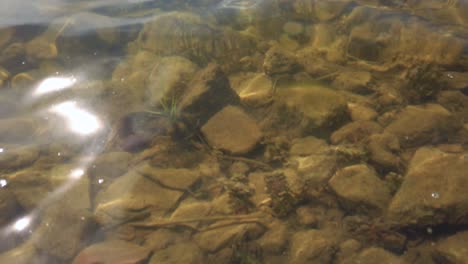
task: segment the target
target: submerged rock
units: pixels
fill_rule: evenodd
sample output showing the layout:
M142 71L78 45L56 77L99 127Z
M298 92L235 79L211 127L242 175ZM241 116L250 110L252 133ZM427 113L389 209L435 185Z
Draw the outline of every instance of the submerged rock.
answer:
M417 106L408 106L398 113L394 121L389 124L384 130L384 132L392 134L398 137L400 144L404 147L412 147L419 146L430 143L436 143L448 138L451 134L455 134L459 127L461 129L461 123L454 119L450 112L441 106L434 104L427 104L429 105Z
M334 237L329 233L325 231L315 230L308 230L306 231L300 231L293 235L291 239L290 256L290 261L287 263L295 264L318 263L331 263L332 258L336 251L336 242Z
M262 137L262 133L256 121L244 112L241 108L233 106L228 106L213 116L201 129L201 130L209 145L216 149L219 149L234 154L245 154L254 148L258 143Z
M459 263L468 263L468 252L466 249L466 242L468 239L468 231L459 232L437 242L436 248L434 253L433 251L433 258L439 263L448 263L452 264Z
M335 144L350 143L358 143L366 139L372 135L382 132L382 127L378 123L371 121L356 121L347 124L334 132L332 134L330 138L331 143Z
M211 64L197 73L188 86L187 91L183 94L177 107L182 116L188 120L190 124L196 127L201 126L216 113L222 109L227 105L239 105L240 99L236 92L231 87L227 77L218 65Z
M71 264L91 264L96 263L111 264L138 264L147 259L150 253L150 250L144 247L134 244L126 242L119 240L111 240L91 245L80 252L75 258Z
M389 189L381 179L379 179L375 171L366 165L354 165L352 166L346 167L336 172L336 174L329 180L329 185L341 200L341 204L350 211L370 211L374 210L383 211L387 206L391 197Z
M277 105L279 107L278 112L273 114L278 115L277 118L289 124L288 127L298 126L304 134L314 133L320 136L329 133L331 129L335 128L341 124L348 118L346 101L344 97L336 91L320 85L298 84L294 84L286 87L278 87L276 94L278 100Z
M204 263L204 255L200 248L196 244L192 242L188 242L186 243L179 243L175 245L169 246L168 248L157 251L152 257L149 262L149 264L172 263L196 264L200 263Z
M401 186L389 205L388 210L389 217L401 225L406 226L410 225L423 226L432 226L442 224L464 224L468 223L466 216L468 213L468 193L465 191L468 186L468 180L466 176L468 169L468 163L466 160L466 154L447 154L437 149L424 147L417 150L410 162L407 174L405 176Z
M158 16L152 21L146 24L138 36L137 42L140 47L160 55L180 55L200 62L204 64L214 59L221 59L232 60L239 59L249 54L254 48L253 41L249 38L237 32L231 30L218 28L205 22L205 19L194 14L178 12L172 12Z

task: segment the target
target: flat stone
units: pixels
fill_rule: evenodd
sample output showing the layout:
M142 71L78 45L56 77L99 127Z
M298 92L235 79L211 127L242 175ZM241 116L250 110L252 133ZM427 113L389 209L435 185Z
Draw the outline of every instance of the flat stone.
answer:
M91 264L95 263L130 264L138 264L147 259L150 253L150 250L144 247L140 246L136 244L126 242L119 240L111 240L91 245L80 252L73 260L72 264Z
M252 150L258 143L262 137L262 133L256 121L248 115L240 108L232 106L228 106L216 114L203 126L201 130L209 145L216 149L219 149L234 154L244 154Z
M444 239L443 239L437 243L435 251L433 254L434 259L436 259L438 263L468 263L468 251L466 246L466 242L468 239L468 231L462 231L464 232L459 232Z
M468 223L466 216L468 213L468 192L464 191L468 189L468 179L465 174L468 170L468 163L466 159L466 153L454 154L448 154L434 148L423 147L417 150L410 162L408 170L399 189L393 198L388 208L388 214L391 219L397 222L401 225L433 226L441 224L463 224Z
M352 165L339 170L329 181L329 185L340 199L344 207L352 211L358 210L384 210L391 198L390 191L383 181L379 179L375 171L371 168L365 165Z
M369 157L373 164L382 168L386 170L392 170L397 171L402 168L402 163L401 159L398 155L400 151L400 146L398 138L394 134L383 133L381 134L375 134L370 136L366 147L369 153Z
M221 221L209 227L214 229L199 233L195 234L194 239L198 246L205 251L212 253L216 252L225 247L229 245L235 238L240 238L244 236L248 232L256 225L244 224L237 225L233 225L225 227L215 228L214 227L232 222L233 221Z
M171 168L165 169L157 168L153 167L147 163L146 163L136 168L137 172L146 177L148 177L156 181L161 185L165 187L173 189L184 190L189 188L193 185L202 177L198 170L180 169Z
M123 222L136 217L141 217L145 216L144 210L148 209L157 215L161 215L172 209L183 194L183 191L165 188L159 185L152 180L145 177L134 171L130 171L116 180L106 189L99 193L96 199L96 207L95 214L98 222L102 225L110 225Z

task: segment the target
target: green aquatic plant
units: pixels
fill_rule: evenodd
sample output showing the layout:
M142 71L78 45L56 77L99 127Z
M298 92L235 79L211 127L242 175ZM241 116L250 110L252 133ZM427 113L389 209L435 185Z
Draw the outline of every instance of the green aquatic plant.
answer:
M156 115L163 116L168 118L172 121L177 121L178 119L178 107L176 98L174 96L169 99L162 98L159 103L161 107L161 111L157 111L145 110L145 112Z

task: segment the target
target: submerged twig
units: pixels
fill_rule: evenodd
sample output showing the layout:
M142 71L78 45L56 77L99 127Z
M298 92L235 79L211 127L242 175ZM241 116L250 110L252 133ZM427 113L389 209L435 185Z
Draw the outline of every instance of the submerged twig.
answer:
M151 222L145 223L133 223L130 225L134 227L145 228L158 228L174 226L186 226L191 223L208 222L213 221L238 220L235 222L227 223L217 226L213 226L203 229L199 229L192 227L195 230L201 232L207 231L232 225L246 224L251 223L255 223L260 225L266 228L268 228L266 224L261 221L257 216L251 215L230 215L228 216L211 216L195 218L181 219L159 219Z

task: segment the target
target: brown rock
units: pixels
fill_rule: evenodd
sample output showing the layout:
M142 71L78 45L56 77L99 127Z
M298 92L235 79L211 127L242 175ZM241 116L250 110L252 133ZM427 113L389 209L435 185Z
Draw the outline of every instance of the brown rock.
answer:
M378 123L371 121L356 121L347 124L334 132L331 136L330 139L333 144L348 143L357 143L362 141L366 139L373 134L379 133L382 131L382 127Z
M462 263L468 263L468 252L466 246L466 242L468 239L468 230L463 232L459 232L444 239L438 242L436 248L435 252L433 252L433 256L437 263L447 263L451 264Z
M264 252L272 254L279 255L284 251L288 244L289 236L287 225L280 221L275 221L270 225L270 229L259 239L257 241Z
M155 168L146 163L136 168L137 172L144 176L154 180L164 187L175 189L184 190L190 188L194 184L201 178L201 174L197 170L181 169L176 169L172 168L164 169Z
M350 263L348 264L355 263L365 264L384 263L399 264L403 264L405 263L402 259L395 255L383 249L379 248L368 248L364 250L358 255L349 262L343 262L346 263Z
M299 69L299 65L297 62L294 54L290 52L283 50L275 45L274 47L270 48L265 55L265 58L263 66L264 71L266 75L271 76L276 76L284 74L289 74L293 73Z
M228 79L219 66L211 64L205 68L198 72L189 84L186 92L182 96L177 108L188 121L195 126L201 126L216 113L228 105L239 105L240 99L236 92L231 88Z
M240 108L232 106L227 106L211 118L201 129L202 132L210 145L214 148L229 152L235 154L243 154L248 152L256 146L262 137L262 133L256 121L250 117Z
M352 103L348 103L348 107L352 121L367 121L374 120L378 115L378 113L373 109L369 107L362 105Z
M130 243L118 240L112 240L95 244L88 247L79 253L75 258L71 264L92 264L96 263L109 264L138 264L147 259L150 252L147 248L139 246L135 244Z
M3 146L2 151L0 155L0 166L1 170L8 170L17 169L29 165L35 161L39 156L39 148L36 146Z
M302 231L298 232L292 236L291 242L290 253L290 261L287 263L295 264L318 263L330 263L334 254L336 251L336 243L334 237L329 233L324 231L314 230L310 230L306 231Z
M344 207L352 211L361 210L384 210L391 198L390 191L383 181L379 179L375 171L371 168L365 165L353 165L340 170L330 179L329 184L332 189L340 199Z
M468 179L465 174L468 170L468 163L466 160L466 154L448 154L433 148L420 148L416 152L410 162L409 167L400 188L393 198L388 208L388 213L390 218L402 225L432 226L440 224L461 224L468 223L466 216L468 213L468 193L465 191L468 187Z
M384 169L388 170L392 170L399 171L402 167L402 163L400 158L398 155L400 151L400 146L399 141L397 137L391 134L385 133L381 134L375 134L370 136L368 141L367 148L369 152L371 161Z
M192 242L182 243L170 246L167 248L156 252L150 260L148 264L172 263L176 264L177 263L195 264L204 263L204 254L196 244Z
M398 137L400 144L404 147L413 147L423 145L429 143L436 143L456 132L460 128L462 124L455 120L449 111L439 105L431 104L421 106L408 106L399 113L394 121L389 124L384 130L387 133L393 134Z
M364 71L344 71L337 76L333 82L333 86L339 89L346 90L351 92L365 94L371 92L370 85L372 80L372 76L370 72Z

